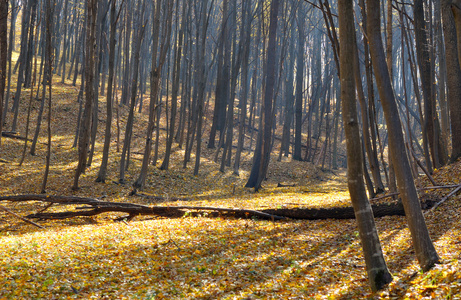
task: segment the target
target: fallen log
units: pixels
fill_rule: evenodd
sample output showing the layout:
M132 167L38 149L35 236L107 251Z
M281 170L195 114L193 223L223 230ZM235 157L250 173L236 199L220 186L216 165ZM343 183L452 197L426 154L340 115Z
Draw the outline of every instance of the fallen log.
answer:
M16 134L18 133L12 132L2 132L2 136L7 138L23 140L23 141L26 140L26 137L20 136ZM32 141L32 139L27 139L27 141Z
M297 185L293 183L292 184L284 183L280 183L280 182L277 184L277 188L282 187L294 187Z
M130 220L139 215L154 215L171 218L184 216L191 211L212 211L211 216L228 215L245 218L250 217L254 217L272 220L280 220L285 218L314 220L317 219L351 219L355 218L353 207L319 208L320 209L311 208L269 209L259 210L255 210L231 208L194 206L152 206L130 203L101 201L93 198L70 196L42 195L38 194L24 194L26 195L4 196L0 196L0 201L22 202L29 201L39 201L64 205L71 205L76 206L74 211L54 212L45 212L46 208L37 213L31 214L25 217L32 219L63 219L82 216L92 216L108 212L120 212L128 214L115 220ZM403 216L405 213L401 202L395 202L397 203L377 204L372 205L373 212L375 217L379 217L395 215ZM430 200L421 204L422 209L428 209L434 206L438 202Z

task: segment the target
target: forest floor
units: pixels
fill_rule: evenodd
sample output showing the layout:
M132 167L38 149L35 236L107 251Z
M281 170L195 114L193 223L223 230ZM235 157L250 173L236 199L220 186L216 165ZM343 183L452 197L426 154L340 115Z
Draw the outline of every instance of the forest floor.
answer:
M253 218L211 217L205 212L190 214L180 218L165 218L150 216L137 217L131 222L114 222L115 213L53 221L37 221L44 229L38 228L0 210L0 299L309 299L461 299L461 196L450 197L442 206L426 214L427 225L442 262L428 272L420 273L404 216L388 216L376 220L384 254L394 279L384 290L374 294L370 292L355 220L300 220L270 221ZM194 156L185 170L182 166L184 152L175 145L169 171L159 171L164 145L161 141L158 164L150 167L145 193L162 197L161 201L153 202L138 196L130 196L131 184L117 184L120 153L116 152L115 120L107 183L95 183L101 158L105 113L104 100L101 96L98 136L93 164L81 178L78 192L71 190L77 159L77 150L72 147L78 110L77 98L78 88L67 84L55 84L53 92L51 171L47 187L48 195L72 195L151 205L171 205L206 206L253 209L307 207L313 208L350 206L344 170L324 171L310 163L272 157L268 177L263 189L257 193L243 187L249 174L252 155L244 151L241 172L237 177L229 167L224 173L219 172L219 164L213 161L215 150L204 147L199 176L192 176ZM24 141L3 137L0 151L0 196L39 193L44 171L46 147L46 126L42 124L42 131L36 155L27 154L23 166L18 166ZM137 113L131 159L126 178L128 183L133 182L139 172L147 118L145 113ZM438 184L460 184L461 162L435 171L434 177ZM16 203L0 202L3 206L22 216L36 212L45 206L39 202ZM28 94L26 89L20 110L18 134L24 136ZM421 196L440 199L451 190L425 191ZM34 129L39 101L33 100L32 120ZM127 108L120 108L122 131L126 122ZM425 180L419 179L418 187L431 185ZM295 186L277 188L281 182ZM56 212L63 207L50 208Z

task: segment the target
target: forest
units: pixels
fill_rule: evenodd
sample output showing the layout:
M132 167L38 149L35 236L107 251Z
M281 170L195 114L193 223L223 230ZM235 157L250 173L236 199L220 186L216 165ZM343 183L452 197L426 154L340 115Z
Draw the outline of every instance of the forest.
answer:
M461 34L461 0L169 0L0 0L0 299L458 299L461 294Z

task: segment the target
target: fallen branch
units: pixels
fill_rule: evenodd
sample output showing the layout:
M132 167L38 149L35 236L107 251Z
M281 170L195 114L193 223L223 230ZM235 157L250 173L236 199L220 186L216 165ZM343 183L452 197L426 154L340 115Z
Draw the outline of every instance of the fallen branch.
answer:
M444 197L433 206L430 210L425 212L424 214L426 215L442 204L450 197L454 195L460 191L461 189L461 184L454 189L454 190Z
M433 186L421 188L417 189L417 191L421 191L439 189L447 189L457 187L460 185L446 185L444 186ZM400 192L394 192L396 193L392 193L385 195L381 196L368 199L371 201L378 200L395 196L400 194Z
M426 190L441 189L446 189L458 187L459 185L455 184L457 185L452 185L436 186L431 186L418 189L418 191Z
M26 140L26 138L22 136L20 136L13 132L2 132L2 136L7 138L23 140ZM27 139L27 141L32 141L32 139Z
M27 223L31 224L39 228L44 229L44 227L36 223L21 216L6 208L0 205L0 209L22 220Z

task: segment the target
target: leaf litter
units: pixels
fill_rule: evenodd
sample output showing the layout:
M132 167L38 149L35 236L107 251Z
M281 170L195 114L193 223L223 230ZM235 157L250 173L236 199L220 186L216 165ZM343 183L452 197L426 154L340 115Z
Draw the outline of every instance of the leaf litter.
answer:
M138 217L129 223L113 222L117 214L105 214L94 217L38 222L47 229L39 229L0 211L0 299L359 299L460 299L461 295L461 237L460 196L456 195L425 217L442 264L422 274L417 264L404 217L393 216L376 219L384 254L394 281L382 291L372 294L369 289L355 220L280 221L276 222L255 219L210 218L206 212L175 218ZM244 153L240 176L233 175L230 169L219 173L219 164L213 161L214 149L204 148L200 176L192 176L192 167L182 168L183 150L175 146L169 171L160 171L161 156L156 166L150 166L145 193L162 197L164 204L227 207L254 209L307 207L311 208L350 206L344 170L324 171L309 163L272 158L267 182L259 194L243 187L251 166L252 154ZM70 189L76 164L76 149L72 148L73 134L77 113L77 88L56 84L53 111L54 116L52 162L47 192L51 194L103 197L109 201L151 204L145 198L129 196L131 186L117 184L119 154L115 150L115 135L112 143L107 183L94 183L101 158L103 126L99 126L94 162L80 180L81 191L74 192ZM0 150L0 195L38 192L43 174L46 138L44 133L39 142L36 156L28 155L22 168L17 167L23 141L3 138ZM136 178L140 163L146 119L145 113L137 113L132 155L127 177L130 183ZM461 166L458 162L434 172L438 184L459 184ZM23 216L41 209L43 204L41 203L0 204ZM438 190L422 192L440 200L448 191ZM127 116L127 108L121 107L122 129ZM161 132L160 149L164 149L165 132ZM287 182L295 185L277 188L279 182ZM431 185L422 179L418 183L420 187ZM20 113L24 115L27 109L23 102ZM63 207L56 206L50 210L59 211ZM24 123L18 132L25 132ZM102 116L106 107L101 104Z

